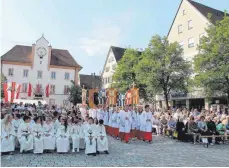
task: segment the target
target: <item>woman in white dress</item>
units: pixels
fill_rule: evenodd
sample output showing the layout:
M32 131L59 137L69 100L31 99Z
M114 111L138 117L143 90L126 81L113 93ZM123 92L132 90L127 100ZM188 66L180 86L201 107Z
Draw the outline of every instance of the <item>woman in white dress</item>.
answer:
M90 155L96 156L96 144L97 132L96 125L92 123L94 122L94 121L92 117L90 117L87 125L84 126L85 143L86 147L85 150L85 154Z
M23 120L25 121L19 126L18 133L18 138L20 145L20 153L22 153L24 151L28 151L33 150L33 139L32 130L30 126L30 119L31 121L30 117L26 116L24 116Z
M22 122L21 118L20 120L21 116L20 114L14 114L14 119L12 120L12 124L14 128L15 133L17 134L19 127ZM15 138L15 144L16 148L19 148L19 142L17 138Z
M34 148L33 152L39 154L43 153L43 129L41 124L41 120L40 117L37 117L35 118L34 119L35 124L34 122L32 130L33 132L34 144Z
M13 151L15 151L15 140L16 134L13 126L12 123L13 116L11 114L7 114L3 120L1 122L1 152L10 152L10 154L13 154Z
M75 148L76 149L78 153L80 148L81 131L81 130L78 119L74 119L72 125L71 130L72 146L72 152L75 152Z
M105 126L103 124L103 120L99 120L99 124L97 126L96 124L97 134L97 154L99 154L99 152L106 152L104 153L109 154L108 151L108 141L105 129Z
M56 140L55 136L54 131L55 133L54 124L52 123L52 119L50 117L46 117L45 122L43 126L43 132L44 130L43 139L43 147L45 151L49 152L49 150L55 150L55 138Z
M57 152L60 153L67 153L69 151L70 147L69 136L69 132L70 130L68 129L67 120L62 118L61 116L60 122L60 126L58 128L56 135L56 140Z

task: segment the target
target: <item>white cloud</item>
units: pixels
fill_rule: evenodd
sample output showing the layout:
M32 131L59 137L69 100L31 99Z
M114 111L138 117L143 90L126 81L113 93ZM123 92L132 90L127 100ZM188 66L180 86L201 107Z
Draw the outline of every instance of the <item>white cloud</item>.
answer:
M80 38L80 48L84 50L88 55L89 56L94 56L100 54L104 54L104 52L107 52L110 46L113 45L118 45L120 41L121 33L121 28L117 25L113 24L108 21L109 22L103 22L101 21L94 24L94 26L89 29L91 30L87 32L88 34L88 36Z

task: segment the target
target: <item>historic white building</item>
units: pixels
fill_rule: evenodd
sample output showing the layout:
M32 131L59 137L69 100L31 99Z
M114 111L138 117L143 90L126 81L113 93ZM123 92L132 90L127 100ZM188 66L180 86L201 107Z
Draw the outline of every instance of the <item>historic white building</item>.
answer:
M109 88L111 83L112 83L112 78L117 66L118 61L121 59L124 54L125 50L124 48L117 47L111 46L108 52L106 60L103 68L102 75L101 74L102 78L102 87L106 89L107 88Z
M75 60L72 56L67 50L61 49L55 49L50 46L48 41L42 36L41 38L36 41L36 43L31 46L27 46L17 45L15 46L1 57L1 71L7 79L7 82L14 82L18 83L22 85L20 92L19 99L40 99L45 100L49 104L66 105L70 104L68 100L68 89L71 85L71 80L78 84L79 84L79 72L82 68ZM46 94L46 87L49 86L49 90L47 91L51 94L48 97ZM33 90L30 96L29 94L29 90Z

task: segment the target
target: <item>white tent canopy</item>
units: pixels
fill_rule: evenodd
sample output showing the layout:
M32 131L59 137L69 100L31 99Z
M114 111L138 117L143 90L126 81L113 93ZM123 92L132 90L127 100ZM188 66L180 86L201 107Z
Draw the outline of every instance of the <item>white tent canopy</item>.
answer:
M33 104L38 105L38 103L39 101L43 104L47 104L48 103L44 100L34 100L22 99L14 99L14 103L16 103L21 104L19 103L28 104Z

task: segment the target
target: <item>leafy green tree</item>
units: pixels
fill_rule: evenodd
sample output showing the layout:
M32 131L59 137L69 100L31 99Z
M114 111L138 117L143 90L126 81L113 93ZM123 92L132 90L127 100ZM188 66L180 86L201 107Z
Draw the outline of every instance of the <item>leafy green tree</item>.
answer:
M148 46L143 53L141 60L136 67L136 77L138 81L147 86L146 90L150 93L154 95L163 93L164 97L165 97L166 107L168 109L169 94L173 92L186 91L187 89L187 83L186 81L190 73L190 64L185 61L182 56L183 54L183 50L177 42L173 43L169 43L167 37L161 37L157 35L152 37Z
M198 87L204 88L205 94L206 92L207 97L213 97L214 93L218 93L221 95L227 95L227 98L229 101L229 17L225 12L225 16L223 20L217 21L215 25L211 25L206 29L207 35L201 38L201 41L198 47L199 53L194 59L194 69L197 74L195 77L195 85Z
M117 68L113 76L113 81L112 86L119 89L120 92L124 94L129 88L134 87L132 86L133 82L134 82L137 88L138 86L139 90L140 97L145 99L146 101L147 99L147 93L145 89L146 87L145 85L141 84L141 82L136 79L135 68L138 63L141 59L141 51L140 53L137 49L127 48L122 58L118 63Z
M1 75L1 98L5 97L4 96L4 83L7 82L7 78L5 77L3 73Z
M69 90L69 98L68 96L69 101L75 105L79 103L82 103L82 88L78 85L75 84L74 81L71 81L72 84Z

